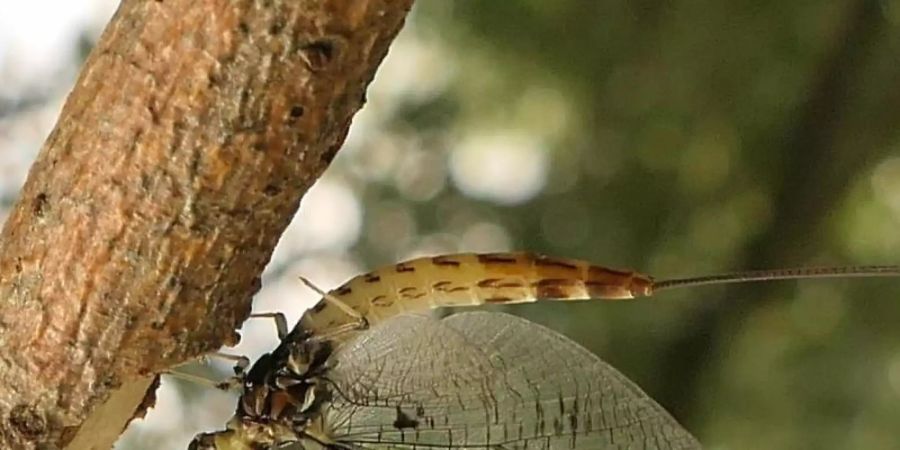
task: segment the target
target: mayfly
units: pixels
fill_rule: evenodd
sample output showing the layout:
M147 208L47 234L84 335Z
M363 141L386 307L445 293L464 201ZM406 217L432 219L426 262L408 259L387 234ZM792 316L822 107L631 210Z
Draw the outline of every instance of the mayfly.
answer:
M390 449L546 450L577 449L700 449L700 443L660 406L623 375L578 344L546 328L504 313L466 312L439 321L420 314L432 308L545 301L636 298L677 287L756 281L855 276L900 276L899 266L875 266L773 270L658 281L639 273L609 269L581 261L521 253L447 255L415 259L358 276L324 295L289 332L282 316L274 313L281 343L273 352L264 355L238 379L241 392L236 412L224 431L197 435L188 448L195 450L248 450L271 449L311 450Z

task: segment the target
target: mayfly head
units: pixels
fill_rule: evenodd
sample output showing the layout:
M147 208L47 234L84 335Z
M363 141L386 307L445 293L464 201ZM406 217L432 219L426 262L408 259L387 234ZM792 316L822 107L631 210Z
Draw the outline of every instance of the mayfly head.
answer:
M329 447L321 442L321 438L314 437L315 428L310 426L309 432L299 431L294 427L278 422L262 422L244 421L236 418L230 421L226 430L209 433L203 433L196 436L189 445L188 450L325 450Z
M275 350L260 357L242 377L240 398L235 414L229 422L226 430L197 435L190 445L189 450L251 450L272 449L309 450L325 448L310 436L315 433L315 419L319 416L322 404L331 398L321 377L333 346L326 340L313 338L301 333L291 333L286 336Z
M323 450L327 448L314 439L302 435L298 436L294 431L279 424L271 424L247 422L243 423L234 423L240 421L232 420L229 424L229 429L221 431L197 435L189 445L188 450Z

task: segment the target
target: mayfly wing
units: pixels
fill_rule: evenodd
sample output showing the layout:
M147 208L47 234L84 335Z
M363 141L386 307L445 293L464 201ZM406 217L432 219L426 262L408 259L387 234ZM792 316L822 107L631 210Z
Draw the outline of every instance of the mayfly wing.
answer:
M437 448L543 450L580 449L700 449L699 443L662 408L622 374L579 345L557 333L517 317L502 313L468 312L440 320L414 315L400 315L356 336L332 356L326 376L333 385L333 399L324 412L327 432L340 448L379 449Z

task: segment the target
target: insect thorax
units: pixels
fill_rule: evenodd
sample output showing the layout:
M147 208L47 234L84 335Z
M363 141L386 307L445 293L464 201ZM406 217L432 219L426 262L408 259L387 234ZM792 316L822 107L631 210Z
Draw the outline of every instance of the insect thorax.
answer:
M285 338L275 350L260 357L244 376L240 398L235 414L228 424L225 431L197 435L188 450L251 450L275 448L292 443L304 443L300 448L307 449L325 448L321 411L323 405L330 401L330 390L322 376L327 369L325 364L334 349L329 341L312 338L295 330Z

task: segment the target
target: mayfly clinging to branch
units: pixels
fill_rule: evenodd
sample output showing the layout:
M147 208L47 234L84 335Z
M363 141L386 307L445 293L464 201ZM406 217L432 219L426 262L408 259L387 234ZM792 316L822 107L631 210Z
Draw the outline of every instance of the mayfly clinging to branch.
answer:
M275 314L281 343L274 351L261 357L237 382L242 391L236 412L224 431L198 435L189 447L196 450L317 449L548 449L699 449L701 444L668 413L619 372L571 340L541 326L503 313L469 312L438 320L419 315L433 308L546 301L631 299L678 287L758 281L838 277L900 276L899 266L873 266L771 270L658 281L636 272L613 270L581 261L521 253L461 254L422 258L386 267L354 278L327 294L289 332L282 316Z

